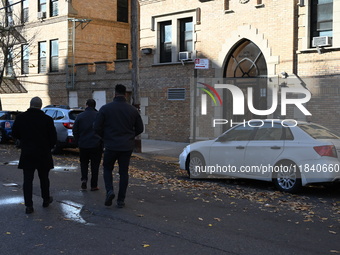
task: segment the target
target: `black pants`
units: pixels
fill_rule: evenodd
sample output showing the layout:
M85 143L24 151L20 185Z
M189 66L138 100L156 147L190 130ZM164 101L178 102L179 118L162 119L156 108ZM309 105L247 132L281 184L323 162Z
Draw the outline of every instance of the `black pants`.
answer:
M112 191L114 190L113 185L113 178L112 174L114 167L115 162L118 161L120 178L119 183L118 201L125 201L126 192L128 185L129 177L128 170L132 151L114 151L105 149L103 162L104 174L104 180L105 184L106 192Z
M24 196L25 206L32 207L33 205L32 195L33 193L33 184L35 169L23 169L23 174L24 178L23 189ZM50 194L49 187L50 189L49 173L50 169L44 169L38 168L37 171L38 171L38 175L40 180L41 196L44 200L48 200L50 198Z
M98 185L98 180L99 168L102 156L102 154L103 150L101 146L94 148L79 148L80 156L81 176L81 181L87 181L88 179L88 170L89 164L90 162L91 172L91 188L96 188Z

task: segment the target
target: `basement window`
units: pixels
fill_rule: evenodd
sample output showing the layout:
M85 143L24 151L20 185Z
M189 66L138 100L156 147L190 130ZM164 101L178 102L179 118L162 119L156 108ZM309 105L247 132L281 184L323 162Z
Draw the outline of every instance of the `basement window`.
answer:
M168 100L185 100L185 89L183 88L169 88L168 91Z

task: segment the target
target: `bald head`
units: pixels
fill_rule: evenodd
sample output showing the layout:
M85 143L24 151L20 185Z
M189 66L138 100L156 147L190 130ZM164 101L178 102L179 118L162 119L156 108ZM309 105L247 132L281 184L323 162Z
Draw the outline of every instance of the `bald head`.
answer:
M30 108L32 108L41 109L42 105L42 101L40 97L33 97L30 102Z

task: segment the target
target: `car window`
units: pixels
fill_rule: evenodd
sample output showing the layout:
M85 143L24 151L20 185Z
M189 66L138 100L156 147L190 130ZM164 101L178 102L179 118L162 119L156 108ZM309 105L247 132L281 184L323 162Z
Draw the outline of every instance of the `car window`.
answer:
M55 120L59 120L64 118L64 115L62 111L57 110L56 112L55 119Z
M312 124L299 124L298 127L299 127L313 138L316 139L340 139L339 135L336 134L324 127L318 125Z
M47 109L45 112L45 114L53 118L54 120L55 110Z
M258 128L254 138L254 140L283 140L283 129L281 125L276 123L272 124L273 123L265 123L260 127Z
M75 120L78 115L84 111L70 111L69 113L69 117L71 120Z
M6 120L7 119L6 114L5 112L0 112L0 120Z
M247 125L245 126L241 125L225 133L218 138L218 141L222 142L233 141L244 141L251 140L251 137L255 128Z

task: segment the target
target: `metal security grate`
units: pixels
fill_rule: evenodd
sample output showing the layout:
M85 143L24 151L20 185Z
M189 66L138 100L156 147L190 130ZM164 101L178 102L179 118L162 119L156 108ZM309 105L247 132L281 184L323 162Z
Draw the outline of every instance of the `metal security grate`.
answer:
M185 89L183 88L169 88L168 91L168 100L185 100Z

